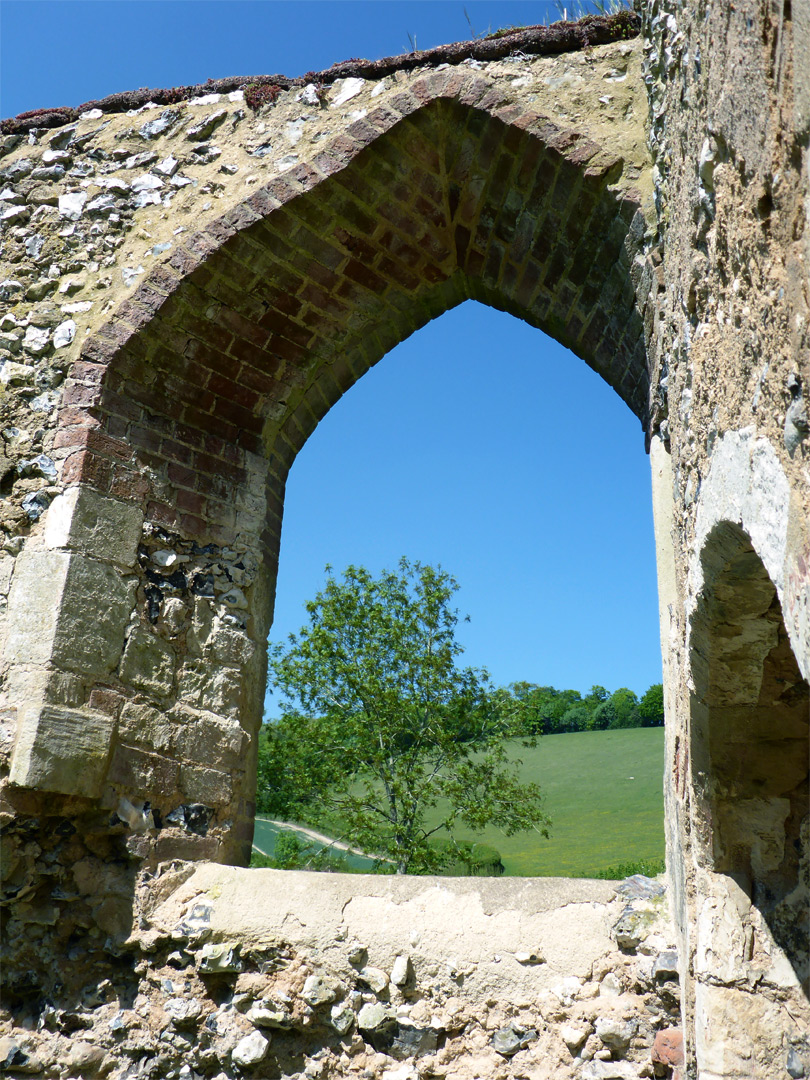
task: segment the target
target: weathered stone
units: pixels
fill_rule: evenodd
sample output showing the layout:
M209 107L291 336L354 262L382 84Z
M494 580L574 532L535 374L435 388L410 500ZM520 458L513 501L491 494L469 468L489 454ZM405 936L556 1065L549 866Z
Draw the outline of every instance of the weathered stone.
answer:
M348 1005L338 1004L332 1006L330 1013L330 1025L341 1035L346 1035L354 1027L355 1021L355 1015L353 1010Z
M792 1047L788 1052L786 1064L786 1070L793 1080L799 1080L806 1076L806 1071L805 1066L802 1060Z
M161 112L160 116L153 120L145 123L140 127L139 132L142 138L149 139L154 139L167 132L176 123L180 116L179 110L166 109Z
M621 1056L625 1054L636 1031L636 1025L631 1022L620 1021L612 1017L597 1017L595 1024L596 1034L603 1044L615 1054Z
M656 920L656 913L651 909L645 909L628 905L614 925L613 932L618 945L628 951L634 951L649 934Z
M45 524L44 543L50 549L62 548L76 550L101 560L115 563L123 567L130 567L134 565L143 522L143 514L139 507L104 495L85 485L77 485L56 498L50 508Z
M590 1028L571 1024L567 1024L560 1027L560 1035L572 1055L576 1055L579 1050L590 1034Z
M186 136L187 139L200 142L208 139L213 132L228 116L228 109L221 109L211 114L193 126L187 129Z
M402 1017L398 1017L397 1031L393 1039L389 1052L396 1057L418 1057L434 1053L438 1046L438 1032L432 1028L417 1025Z
M88 797L98 796L101 791L107 767L115 721L107 715L86 709L74 710L49 706L29 706L22 714L19 734L12 759L10 781L22 787Z
M28 1064L29 1056L16 1040L7 1036L0 1037L0 1068L5 1072L23 1068Z
M397 1022L395 1013L391 1008L379 1002L363 1004L357 1018L357 1023L360 1030L373 1034L393 1033Z
M374 993L379 994L383 993L388 988L389 982L389 978L386 972L381 969L371 966L365 966L359 972L359 977Z
M231 776L219 770L200 766L182 765L180 769L180 786L183 793L189 801L212 806L220 806L230 800L233 790Z
M18 560L9 596L10 613L5 657L12 663L41 664L52 662L66 669L101 676L109 674L117 665L123 645L123 629L132 609L136 582L123 580L113 568L96 560L60 551L39 551L28 548Z
M167 697L171 692L174 684L175 654L169 645L156 635L141 627L136 627L130 634L121 661L120 674L122 681L148 693L161 697Z
M179 1029L192 1029L196 1027L202 1013L202 1004L194 998L170 998L164 1005L165 1010L169 1016L173 1026Z
M665 887L653 879L638 874L627 878L616 887L617 894L629 900L650 900L664 895Z
M35 355L42 353L48 347L50 340L50 330L33 326L28 326L25 333L22 343L23 348L27 351Z
M269 1050L270 1044L270 1039L256 1030L240 1040L232 1051L231 1056L234 1063L244 1068L251 1068L264 1060Z
M679 979L678 958L677 951L668 950L659 954L656 959L654 964L653 973L655 979L660 982L673 980L677 981Z
M241 766L248 741L246 734L237 722L208 713L192 717L178 732L176 739L177 750L185 759L215 762L227 768Z
M88 196L86 192L73 192L59 196L58 203L60 216L68 220L75 221L81 218L84 206L87 201Z
M171 747L173 726L165 713L151 706L127 701L122 710L119 725L120 734L124 741L142 743L159 751L166 751Z
M343 987L339 980L328 976L312 975L307 978L300 996L313 1008L334 1002L343 991Z
M526 1030L510 1024L496 1031L492 1036L490 1041L494 1050L503 1057L511 1057L530 1044L530 1042L537 1038L537 1033L534 1029Z
M622 991L622 985L614 972L608 972L599 984L599 997L615 997L620 995Z
M258 1027L282 1030L287 1030L292 1027L293 1021L291 1014L286 1010L271 1007L262 1004L254 1006L247 1011L246 1016L251 1023Z
M639 1073L636 1067L627 1062L616 1061L592 1060L584 1064L579 1074L579 1080L638 1080Z
M199 955L197 968L200 974L214 974L233 973L241 971L243 966L239 953L240 949L239 944L230 942L204 944Z
M393 984L398 987L404 987L413 977L413 968L409 956L400 954L395 959L392 969L390 979Z

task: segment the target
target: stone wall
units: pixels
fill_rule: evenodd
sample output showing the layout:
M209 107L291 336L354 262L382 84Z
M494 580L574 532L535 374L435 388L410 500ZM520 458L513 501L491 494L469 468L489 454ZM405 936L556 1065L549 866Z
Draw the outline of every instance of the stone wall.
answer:
M263 1075L227 1041L267 1027L250 1010L287 1011L295 1034L285 1035L271 1072L309 1075L443 1075L459 1055L485 1055L462 1074L603 1078L650 1075L655 1034L670 1028L673 982L627 960L642 940L623 942L607 894L593 885L586 901L606 927L590 960L547 959L554 978L577 977L581 989L549 1012L544 964L527 960L533 978L514 983L516 955L537 953L519 932L506 938L514 963L490 968L462 1022L430 1026L425 1002L447 1012L454 989L430 983L428 956L379 940L373 948L385 970L408 955L418 991L373 990L342 945L301 935L303 896L286 913L265 955L239 921L210 927L203 916L225 889L249 892L261 878L192 865L246 860L251 838L257 736L287 470L319 418L400 339L464 298L500 306L566 344L615 388L640 419L651 455L666 695L668 868L683 986L684 1075L705 1080L808 1074L808 676L810 674L810 543L805 392L808 377L807 2L773 13L750 3L702 8L652 0L639 39L630 15L375 63L308 79L157 93L3 123L0 210L2 775L7 1069L65 1075ZM402 1028L422 1028L455 1050L400 1067L377 1057L372 1031L360 1023L363 1006L378 1006L383 1029L395 1020L385 1011L402 1004ZM315 926L345 894L390 887L303 878ZM596 1005L611 987L630 1039L601 1026ZM244 967L206 970L205 948L240 945ZM335 997L306 1009L304 979L323 970ZM361 1032L338 1050L327 1004ZM492 915L520 928L511 882ZM511 1026L514 1055L497 1054L485 1032ZM468 904L457 886L424 883L403 889L449 889L452 910ZM657 1038L658 1075L666 1075L678 1055ZM663 957L673 943L665 927L643 956ZM85 1029L78 1057L66 1059L66 1038Z
M662 639L668 670L668 773L666 779L669 860L680 943L689 1065L701 1078L804 1075L810 1071L808 993L810 934L810 794L808 784L810 553L806 390L810 376L808 245L808 7L656 3L645 8L645 80L652 96L651 138L663 272L653 344L661 366L653 407L668 486L671 482L675 578L671 605L662 614Z

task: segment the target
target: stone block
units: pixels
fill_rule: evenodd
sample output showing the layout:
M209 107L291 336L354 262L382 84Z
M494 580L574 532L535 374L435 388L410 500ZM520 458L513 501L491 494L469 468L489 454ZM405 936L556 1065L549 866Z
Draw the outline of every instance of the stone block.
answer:
M182 765L180 772L180 783L181 789L186 799L210 806L221 805L230 801L232 794L232 783L230 775L214 769L187 765Z
M180 697L189 704L200 709L231 717L238 717L240 711L242 674L240 670L226 667L216 668L205 662L199 661L190 661L183 666L179 679L179 687Z
M152 754L125 744L119 744L116 748L107 778L110 783L122 785L141 798L148 796L165 798L173 795L176 791L178 771L177 763L168 758L156 754Z
M111 565L79 555L56 550L44 551L26 547L18 558L10 592L6 658L12 664L43 666L50 663L81 675L106 676L117 666L123 645L123 632L133 606L136 582L124 580Z
M108 564L71 553L63 594L60 601L52 658L57 666L85 675L107 676L117 667L123 646L124 632L135 602L136 580L122 578L118 571Z
M6 690L8 705L24 707L36 701L56 706L75 707L81 706L85 699L83 681L76 675L45 668L12 667L9 672L6 684ZM90 702L90 711L100 711Z
M20 727L11 763L10 781L17 786L86 797L96 797L100 795L106 770L114 727L114 720L105 714L86 709L70 709L51 706L42 706L22 711Z
M120 669L120 674L122 681L143 691L164 698L172 692L174 680L175 656L170 645L149 631L141 627L136 627L131 633L125 647Z
M230 665L238 665L247 664L252 658L255 651L255 646L245 631L215 625L213 630L208 638L204 651L206 656L220 663Z
M207 714L190 720L178 733L176 743L178 755L190 761L231 767L240 765L248 741L245 733L237 722Z
M119 732L123 740L129 743L139 743L159 751L166 751L171 747L173 725L164 712L148 705L129 702L122 709L119 725Z
M85 485L78 485L58 496L49 507L45 521L44 542L47 549L70 549L89 556L126 567L134 566L143 523L143 513L136 505L109 497Z
M11 664L44 665L51 659L60 606L71 558L67 553L52 551L44 552L25 547L18 558L9 594L6 657Z
M9 592L12 575L14 569L15 559L3 553L0 557L0 596L7 596Z

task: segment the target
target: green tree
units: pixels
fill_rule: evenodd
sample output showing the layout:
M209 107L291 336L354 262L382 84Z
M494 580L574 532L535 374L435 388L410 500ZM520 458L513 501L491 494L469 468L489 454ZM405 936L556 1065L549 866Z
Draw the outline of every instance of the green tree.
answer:
M610 726L617 728L629 728L641 726L638 715L638 699L635 692L623 686L612 693L610 701L615 711L615 721Z
M638 705L638 713L641 719L641 727L664 726L664 710L663 687L660 683L650 686L641 699Z
M538 786L518 782L503 743L514 731L508 715L494 703L485 671L457 667L456 659L463 650L454 637L459 614L449 605L458 583L442 569L401 560L398 571L385 571L376 579L365 568L350 566L339 581L327 566L327 585L307 606L309 624L271 651L270 683L284 698L277 749L286 747L289 768L303 787L296 798L303 804L316 799L342 823L344 836L360 848L394 861L398 873L430 872L452 861L453 853L431 844L430 837L441 829L450 834L460 824L477 831L493 824L509 835L529 828L548 835Z

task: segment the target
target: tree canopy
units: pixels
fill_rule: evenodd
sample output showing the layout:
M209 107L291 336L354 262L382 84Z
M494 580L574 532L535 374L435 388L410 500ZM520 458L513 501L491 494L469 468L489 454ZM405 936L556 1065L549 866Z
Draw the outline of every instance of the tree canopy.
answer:
M376 578L363 567L349 566L339 580L327 566L327 584L306 607L310 622L284 644L271 647L270 685L281 693L284 703L280 719L265 729L259 776L260 807L271 812L303 815L316 802L341 824L344 839L382 859L392 860L398 872L431 872L453 860L452 846L430 843L433 833L452 837L459 824L476 831L494 823L508 835L529 828L548 835L538 786L517 781L503 741L514 733L512 715L493 692L486 672L456 665L462 649L455 636L459 613L450 604L458 583L443 569L401 559L398 571L384 571ZM434 811L428 826L426 811Z
M625 728L664 726L663 688L661 683L651 685L640 700L634 691L622 686L610 694L604 687L596 685L584 696L575 690L564 690L522 681L496 691L498 706L509 719L513 733L522 736L557 734L583 731Z

